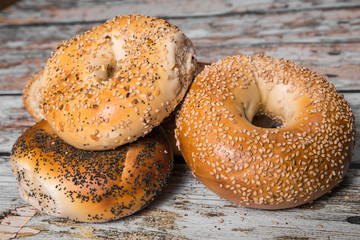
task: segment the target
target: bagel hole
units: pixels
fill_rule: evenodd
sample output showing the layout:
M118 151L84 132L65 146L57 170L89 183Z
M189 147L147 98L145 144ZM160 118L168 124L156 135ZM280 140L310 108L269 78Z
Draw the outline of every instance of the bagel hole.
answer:
M252 124L258 127L265 128L279 128L283 125L280 119L275 119L265 114L257 113L259 114L255 115L252 121Z
M109 79L114 76L116 69L116 68L115 64L108 64L106 70L107 75L107 79Z

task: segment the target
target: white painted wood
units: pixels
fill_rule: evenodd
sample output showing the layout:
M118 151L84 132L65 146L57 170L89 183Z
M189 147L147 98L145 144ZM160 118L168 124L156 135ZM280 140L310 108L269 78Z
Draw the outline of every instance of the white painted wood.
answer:
M329 79L340 89L360 89L360 69L357 65L360 61L360 53L358 45L360 41L360 29L359 24L360 14L358 1L290 1L283 3L268 0L246 1L197 0L187 1L139 1L135 3L131 1L110 1L102 4L97 1L80 1L82 4L72 1L45 1L23 0L7 10L0 12L0 86L1 90L21 89L29 77L43 65L53 49L62 41L90 29L115 15L135 12L157 16L166 16L170 22L179 26L182 31L191 38L197 49L199 60L216 60L230 55L241 54L252 54L262 52L280 58L287 58L307 66L320 73L330 75Z
M51 52L61 41L83 32L118 14L140 13L164 17L181 28L194 42L199 60L213 61L230 55L264 53L279 58L288 58L326 76L338 89L345 90L344 94L354 112L358 131L356 147L352 165L343 182L334 191L311 203L297 208L277 211L258 210L240 207L220 198L206 188L192 176L185 164L180 161L176 163L170 183L161 196L152 204L141 212L120 220L102 224L78 223L37 213L25 226L28 233L38 233L26 239L227 239L360 239L360 70L359 66L360 60L359 44L360 40L360 2L356 0L343 1L331 0L286 1L268 0L243 1L231 0L201 0L117 1L113 0L101 1L92 0L82 1L32 0L21 0L11 7L0 12L0 228L0 239L2 238L1 231L9 228L2 219L11 219L11 213L28 205L20 199L10 167L9 156L13 144L23 131L34 124L35 120L26 112L22 105L21 92L26 80L45 63Z
M24 131L35 123L35 120L28 114L23 106L22 99L21 95L12 95L8 96L0 95L0 103L1 101L0 108L0 152L5 153L10 153L12 146L23 131Z
M207 189L191 175L185 164L177 163L175 167L169 186L161 196L147 209L125 219L103 224L93 224L75 223L67 220L51 217L38 213L26 226L41 231L30 239L79 239L83 238L90 239L127 238L158 239L231 239L235 238L248 239L281 239L296 238L325 239L329 237L333 239L360 239L359 224L350 223L347 219L360 223L360 169L350 169L344 182L331 193L312 203L291 210L272 211L258 210L239 207L225 200L221 199ZM16 96L0 96L0 118L1 128L0 135L4 140L4 135L8 141L0 142L0 152L9 153L12 144L21 133L35 122L23 109L20 95ZM12 175L10 168L9 157L0 157L0 213L26 205L19 197L15 179ZM345 97L350 103L355 112L357 128L359 129L360 109L360 94L354 93L346 93ZM358 147L354 159L354 163L360 163ZM359 144L359 134L356 140Z
M300 11L323 10L331 10L345 8L355 8L360 6L359 2L355 0L349 1L323 0L311 0L307 1L295 0L286 1L266 0L239 1L237 0L186 0L182 1L170 0L149 1L141 0L135 2L130 0L122 1L115 1L113 0L100 2L95 0L84 1L28 0L24 0L19 2L0 15L6 20L1 21L5 24L42 23L49 23L53 22L57 23L93 21L102 21L113 17L119 14L130 14L139 13L170 18L192 18L241 14L262 14Z
M56 218L39 213L34 216L26 226L41 231L37 234L30 237L33 239L121 239L126 238L137 239L301 239L360 239L359 224L350 223L347 219L360 219L360 213L359 209L360 203L359 189L360 183L360 169L354 169L350 170L344 182L331 193L309 204L293 209L277 211L258 210L240 207L218 197L206 188L192 176L190 172L184 164L176 164L169 185L160 197L152 204L144 210L136 214L121 220L99 224L77 223L60 218ZM0 186L2 190L0 197L0 212L26 205L17 196L16 182L10 175L9 158L0 158Z

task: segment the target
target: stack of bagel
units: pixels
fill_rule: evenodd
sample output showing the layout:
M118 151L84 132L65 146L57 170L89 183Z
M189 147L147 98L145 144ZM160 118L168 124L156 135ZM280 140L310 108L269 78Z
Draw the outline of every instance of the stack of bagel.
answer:
M43 212L53 215L86 222L102 222L116 219L135 213L149 204L164 189L170 176L173 163L173 151L181 154L194 175L211 190L234 203L255 208L274 209L294 207L314 200L332 189L343 179L351 159L355 140L354 116L347 102L324 77L290 61L261 55L227 57L207 66L197 75L200 64L196 59L194 46L179 28L161 19L140 15L126 15L116 17L93 29L60 44L55 50L45 66L28 81L23 93L23 101L27 110L38 122L16 141L11 154L12 169L17 179L19 191L22 198ZM176 142L178 149L171 148L169 142ZM256 124L254 119L261 119Z

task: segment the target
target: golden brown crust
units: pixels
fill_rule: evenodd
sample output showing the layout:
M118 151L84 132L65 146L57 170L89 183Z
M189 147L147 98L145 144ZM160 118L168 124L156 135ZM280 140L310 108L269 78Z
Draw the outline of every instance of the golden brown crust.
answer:
M47 62L46 72L42 86L42 103L44 116L51 126L64 141L80 149L97 150L110 149L135 140L139 137L146 135L155 126L159 125L164 118L168 116L182 99L193 78L196 65L194 49L190 40L175 26L161 19L139 15L127 15L117 17L87 32L62 43L55 51Z
M165 118L161 124L161 125L164 129L167 136L167 138L174 154L174 155L179 156L181 156L182 155L180 151L176 145L175 131L176 125L175 120L176 114L179 109L180 103L177 108L173 111L169 117ZM204 68L205 66L210 65L210 63L202 62L198 62L197 65L196 72L195 70L195 75L199 74Z
M147 136L136 141L113 150L91 152L77 149L67 144L59 138L46 121L40 121L21 136L14 145L11 155L11 163L13 172L17 179L19 191L22 198L40 210L51 215L68 218L79 221L90 222L102 222L117 219L131 214L138 211L147 205L159 194L166 184L172 168L173 160L171 150L159 128L155 129Z
M347 102L325 78L288 60L280 60L267 56L258 55L253 57L247 56L229 57L216 62L199 74L191 86L177 117L176 135L180 149L188 165L196 177L217 194L235 203L251 207L267 209L277 209L294 207L311 201L328 192L342 180L351 160L354 145L355 131L354 116ZM260 113L273 117L282 122L282 126L275 128L265 128L252 125L253 116Z
M43 78L43 67L42 69L35 73L27 82L25 88L24 87L22 98L23 96L23 103L26 109L32 117L39 121L43 119L44 119L44 117L42 113L40 99L40 89Z

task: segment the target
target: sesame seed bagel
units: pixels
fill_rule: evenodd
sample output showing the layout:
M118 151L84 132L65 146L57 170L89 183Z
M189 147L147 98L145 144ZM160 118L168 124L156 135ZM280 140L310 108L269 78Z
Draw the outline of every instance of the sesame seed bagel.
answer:
M161 125L163 128L167 137L168 141L174 155L181 156L181 153L178 148L176 144L175 131L174 133L176 126L175 120L176 112L178 110L175 110L169 117L165 118Z
M93 29L60 44L47 62L44 72L44 77L41 88L41 99L44 117L61 138L71 145L80 149L95 150L111 149L134 140L149 133L153 127L159 125L164 118L168 116L183 98L193 78L196 65L195 52L191 41L175 26L162 19L139 15L128 15L116 17Z
M78 221L89 222L103 222L120 218L134 213L145 207L159 194L166 184L172 170L173 160L171 149L166 141L161 129L156 128L148 135L135 141L112 150L100 151L86 151L75 148L60 139L46 121L42 120L24 133L16 142L11 152L11 164L12 170L18 182L18 188L22 199L26 201L38 209L50 215L67 218Z
M28 111L31 116L37 120L41 120L45 118L44 117L42 113L42 109L40 99L40 93L39 93L41 86L43 78L43 67L42 69L35 73L27 82L25 87L23 91L22 99L26 110Z
M206 186L220 196L236 204L263 209L278 209L294 207L311 201L328 192L342 180L349 166L354 148L355 131L354 116L348 103L324 77L288 60L278 60L267 55L227 57L213 64L200 73L193 82L177 116L175 132L178 146L193 174ZM281 124L281 126L256 126L252 123L255 117L266 119L265 116Z
M181 102L177 107L171 114L169 117L165 118L161 124L161 125L165 131L169 143L172 149L174 155L179 156L181 156L181 153L176 145L175 131L176 125L175 120L176 114L179 109L179 106L181 106ZM208 66L210 64L206 62L198 62L197 65L196 72L195 70L195 75L199 74L204 68L207 64Z

